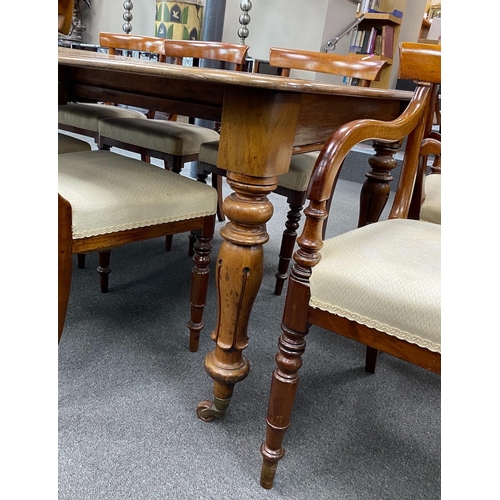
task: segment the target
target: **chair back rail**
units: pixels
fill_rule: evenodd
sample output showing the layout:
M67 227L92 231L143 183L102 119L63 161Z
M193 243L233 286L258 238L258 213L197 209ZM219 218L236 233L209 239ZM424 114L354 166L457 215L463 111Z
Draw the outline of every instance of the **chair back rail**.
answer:
M332 54L309 51L270 47L270 65L280 68L282 76L289 76L291 69L311 71L350 77L360 79L362 86L369 86L371 81L376 81L380 79L382 68L386 65L385 61L371 59L363 60L347 55Z
M72 18L74 7L74 0L58 0L58 32L65 35L69 34L71 26Z
M103 32L99 33L99 40L100 46L108 48L110 54L116 54L117 49L149 52L159 55L159 62L165 62L165 56L164 39L162 38L138 35Z
M246 57L250 46L245 45L210 41L184 40L178 40L164 39L164 51L167 57L174 57L176 64L181 64L184 57L191 57L197 59L213 60L225 63L231 63L235 65L234 70L241 71L246 61Z

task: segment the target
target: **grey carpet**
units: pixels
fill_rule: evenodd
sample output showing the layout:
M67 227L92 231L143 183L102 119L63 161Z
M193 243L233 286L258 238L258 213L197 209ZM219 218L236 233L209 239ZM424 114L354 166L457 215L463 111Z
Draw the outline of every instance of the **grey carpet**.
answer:
M75 262L70 302L64 333L59 346L59 496L60 500L243 499L354 499L440 499L441 485L440 377L389 356L381 355L375 376L364 372L364 346L317 328L310 330L291 426L285 437L286 454L279 464L274 489L265 491L259 484L261 457L259 448L265 436L265 415L284 298L273 295L277 257L287 206L283 197L270 195L276 212L268 227L270 240L265 247L265 276L250 319L248 348L244 352L251 365L250 375L237 385L227 415L208 424L198 419L195 410L200 400L212 398L212 381L202 366L206 354L215 347L208 335L216 322L213 272L199 352L189 353L187 327L191 260L187 255L187 235L175 235L171 253L164 252L162 239L132 244L112 251L109 294L99 294L96 255L87 256L87 269L78 269ZM340 179L328 226L329 236L355 228L360 184ZM214 257L222 241L218 233L214 240Z

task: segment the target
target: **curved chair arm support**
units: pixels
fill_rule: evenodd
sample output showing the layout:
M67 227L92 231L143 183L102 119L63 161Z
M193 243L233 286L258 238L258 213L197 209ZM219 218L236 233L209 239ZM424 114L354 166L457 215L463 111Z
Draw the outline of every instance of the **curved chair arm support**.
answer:
M397 119L387 122L376 120L358 120L348 123L337 130L326 142L317 159L310 182L307 198L310 202L304 211L305 221L302 233L297 240L299 247L294 256L296 263L293 271L295 278L307 281L311 270L320 260L319 252L323 245L322 225L328 214L327 203L331 196L345 157L352 147L362 141L371 139L395 141L408 137L399 183L389 218L404 218L408 217L415 181L417 176L421 145L426 125L427 113L433 90L433 85L420 82L407 108Z

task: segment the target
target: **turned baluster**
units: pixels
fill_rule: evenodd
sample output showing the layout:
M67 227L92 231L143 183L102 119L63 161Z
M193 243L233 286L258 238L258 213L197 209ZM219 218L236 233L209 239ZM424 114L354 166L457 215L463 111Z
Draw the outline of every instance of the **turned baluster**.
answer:
M371 171L365 174L367 178L363 185L360 198L360 210L358 224L359 227L378 221L389 197L390 191L390 183L393 179L391 172L397 165L397 161L392 157L400 150L400 141L390 142L386 142L374 140L373 145L376 154L368 159L368 162L371 167Z

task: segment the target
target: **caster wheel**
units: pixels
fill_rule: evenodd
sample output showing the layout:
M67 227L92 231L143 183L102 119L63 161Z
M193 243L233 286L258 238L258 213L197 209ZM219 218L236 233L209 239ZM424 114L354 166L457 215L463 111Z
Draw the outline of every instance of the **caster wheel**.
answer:
M206 422L210 422L214 420L215 416L214 416L213 412L210 411L212 406L212 402L208 400L202 400L198 405L196 411L198 418Z

